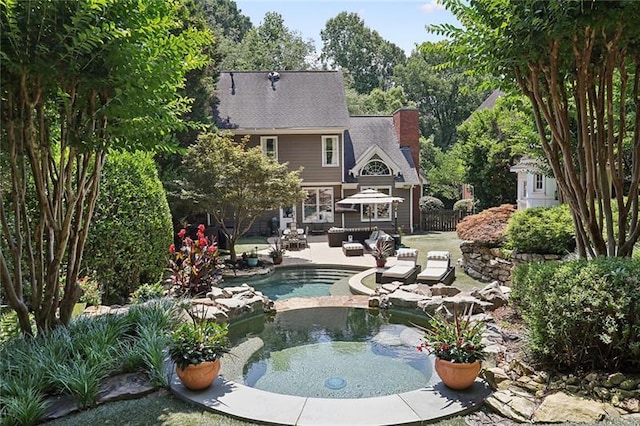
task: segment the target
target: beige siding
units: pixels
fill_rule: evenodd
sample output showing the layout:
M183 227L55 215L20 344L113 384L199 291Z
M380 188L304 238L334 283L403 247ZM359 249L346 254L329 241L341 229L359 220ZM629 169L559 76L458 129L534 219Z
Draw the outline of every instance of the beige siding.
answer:
M301 176L304 183L323 182L342 182L343 163L342 154L342 135L338 133L339 149L338 147L339 162L339 166L327 167L322 167L322 136L329 136L332 134L302 135L286 135L266 134L262 135L252 135L248 146L260 146L260 136L278 136L278 162L283 163L288 162L291 170L296 170L300 167L304 167ZM240 141L240 136L235 138Z

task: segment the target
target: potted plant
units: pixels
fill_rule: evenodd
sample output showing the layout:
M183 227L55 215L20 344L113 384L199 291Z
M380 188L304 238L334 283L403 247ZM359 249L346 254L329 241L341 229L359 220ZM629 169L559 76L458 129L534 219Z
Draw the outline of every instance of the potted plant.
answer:
M257 247L255 247L249 254L247 259L247 263L249 267L256 267L258 263L258 258Z
M453 313L450 318L446 308L442 310L435 316L430 317L428 328L424 328L425 333L423 342L416 348L421 351L425 350L436 356L435 369L442 381L447 387L458 390L466 389L472 385L481 369L481 362L485 357L484 346L481 342L484 329L484 323L472 321L471 316L473 305L464 313L460 316L454 304Z
M372 256L376 259L376 266L380 268L385 266L387 259L394 251L394 245L393 240L388 239L381 237L376 242L371 251Z
M209 321L197 319L195 315L189 313L191 320L180 325L171 335L171 341L169 347L169 354L175 365L176 373L186 388L193 390L200 390L209 387L217 377L220 369L220 359L224 353L228 352L229 343L227 338L228 328L227 323L219 324Z
M274 245L270 248L269 255L272 259L274 264L277 265L281 264L283 261L283 256L286 250L285 249L281 247L280 243L276 240Z

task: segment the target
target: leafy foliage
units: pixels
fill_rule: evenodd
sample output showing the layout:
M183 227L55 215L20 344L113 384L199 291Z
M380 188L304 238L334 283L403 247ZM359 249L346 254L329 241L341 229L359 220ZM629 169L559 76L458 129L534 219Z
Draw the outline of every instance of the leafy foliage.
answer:
M509 221L506 231L507 240L506 247L527 253L554 254L566 254L575 250L575 237L574 226L569 209L567 205L562 205L550 208L539 207L516 211Z
M409 101L402 87L398 86L392 87L386 90L375 88L368 94L360 94L354 89L349 87L348 76L346 76L347 86L345 89L345 94L347 105L350 115L390 115L397 110L403 107L415 108L415 102Z
M640 366L640 259L597 258L592 260L579 260L562 263L526 264L519 267L514 271L511 301L524 320L529 333L528 345L539 361L552 363L561 369L601 369L616 371L622 369L637 370Z
M172 241L172 230L171 217L165 193L157 173L155 165L149 153L111 153L105 165L101 182L102 186L85 248L84 268L88 271L95 271L95 278L101 283L106 299L120 301L125 300L140 284L159 281L166 266L166 249Z
M419 203L421 212L424 213L436 212L444 209L444 203L439 199L435 197L429 196L424 196L420 198Z
M168 342L169 331L175 328L178 309L176 301L171 299L160 299L130 307L128 314L93 317L82 316L71 321L68 327L59 327L47 333L42 333L33 338L27 338L23 335L16 336L0 347L0 404L4 421L14 424L33 424L41 416L47 396L64 392L73 395L81 406L93 406L102 378L110 374L142 368L159 384L167 382L162 382L164 351Z
M481 322L476 322L471 320L472 309L460 315L454 304L452 315L445 309L430 318L423 340L417 348L421 352L424 348L430 353L443 360L458 363L472 363L485 358L485 345L481 342L485 325Z
M420 138L420 166L427 178L427 183L425 189L425 194L442 199L450 200L454 200L458 198L460 194L460 190L465 178L465 171L463 166L463 162L455 150L444 150L434 145L434 138L431 136L427 138Z
M391 87L391 80L394 66L404 62L406 58L403 50L394 44L382 38L377 31L372 30L365 26L364 21L355 13L342 12L327 21L325 27L321 32L321 37L323 44L321 59L325 66L337 67L349 72L353 82L352 88L361 94L370 94L374 88L385 90Z
M450 48L448 42L443 41L435 43L427 42L423 43L420 49L413 52L405 63L396 65L393 74L393 80L396 85L402 87L410 100L415 103L420 113L420 124L421 134L427 137L433 136L434 145L446 152L454 145L457 139L456 128L465 121L489 94L487 90L479 88L483 79L477 75L470 75L467 68L457 64L446 67L441 66L446 60L445 52Z
M499 100L494 108L477 111L464 123L458 129L459 138L455 149L464 166L464 181L474 186L474 193L480 209L497 206L507 203L516 203L517 175L509 170L523 154L530 152L529 146L535 143L536 137L532 120L523 106L521 99Z
M222 69L263 71L286 70L304 70L310 68L307 59L315 53L315 47L312 40L304 40L300 34L287 28L281 15L275 12L267 12L261 25L249 29L239 43L235 45L235 51L227 50L221 64Z
M264 155L259 147L246 148L246 139L241 143L235 142L231 134L227 132L202 135L196 144L190 148L184 160L188 170L188 178L184 186L185 192L183 196L198 203L203 212L209 212L220 226L227 238L232 259L235 260L235 246L237 239L248 232L257 218L265 212L283 205L294 205L304 199L305 193L302 189L298 171L290 171L286 164L280 164L275 160ZM230 217L234 219L233 223L229 224Z
M187 72L204 65L207 59L199 51L212 40L207 32L182 27L180 3L161 0L101 0L57 1L35 0L4 2L0 14L2 55L0 116L4 125L0 142L8 163L10 189L0 192L0 216L4 241L10 246L6 256L0 256L0 271L5 297L17 313L23 332L33 334L27 314L33 310L38 330L45 331L68 323L81 291L75 281L80 274L85 244L99 190L99 183L107 151L170 149L169 134L183 125L181 117L189 108L189 100L179 94ZM26 203L26 189L33 182L36 206L32 212ZM31 285L31 300L25 299L24 282ZM59 280L64 269L67 279Z
M640 157L636 154L640 148L640 129L636 115L640 101L640 87L638 80L640 56L636 55L640 34L640 29L636 24L640 17L640 10L634 2L621 1L501 0L443 0L443 4L464 24L464 30L447 24L431 27L434 31L451 39L450 62L470 66L480 73L489 74L501 81L503 86L515 86L529 99L538 132L537 144L546 155L564 201L570 206L576 228L577 252L581 257L610 256L631 256L640 235L639 204L637 200L640 190ZM614 228L618 228L619 239L614 237ZM617 213L613 213L613 204L617 206Z
M472 211L475 206L474 200L472 199L462 199L457 201L456 201L453 206L453 211L459 210Z
M138 304L146 302L150 300L162 298L164 294L164 288L161 282L157 282L152 284L144 284L140 286L132 293L130 298L130 302L134 304Z
M205 225L199 224L195 241L186 234L186 229L181 229L178 234L182 244L177 250L174 244L170 245L169 250L170 256L169 265L170 277L166 280L173 286L172 290L177 296L188 295L193 296L207 292L221 279L221 271L218 265L218 247L204 235Z
M468 216L458 223L456 230L458 237L463 240L471 240L484 245L492 247L496 247L502 245L505 240L505 231L511 217L516 210L514 205L505 204L501 206L487 209L477 214Z
M169 349L169 355L179 368L185 369L191 364L196 365L203 362L214 361L219 358L228 351L229 342L227 338L228 330L227 324L218 324L214 322L204 321L199 321L192 317L192 321L181 324L171 335L171 341Z

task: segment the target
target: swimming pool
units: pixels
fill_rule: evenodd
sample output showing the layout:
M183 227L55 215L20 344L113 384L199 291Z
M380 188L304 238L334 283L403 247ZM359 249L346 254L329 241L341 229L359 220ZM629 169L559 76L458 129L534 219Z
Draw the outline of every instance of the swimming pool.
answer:
M251 336L262 342L244 364L241 374L233 380L254 388L275 393L307 397L332 398L365 398L389 395L416 390L435 383L432 358L416 350L422 334L417 328L407 325L419 319L396 313L389 316L374 310L339 307L328 307L293 310L276 314L273 320L240 327L232 327L231 334L237 336Z
M236 286L240 283L246 283L261 292L272 300L282 300L295 297L314 297L334 295L350 295L348 284L348 278L362 270L358 269L345 269L333 267L317 267L279 267L271 274L246 278L225 279L223 286Z

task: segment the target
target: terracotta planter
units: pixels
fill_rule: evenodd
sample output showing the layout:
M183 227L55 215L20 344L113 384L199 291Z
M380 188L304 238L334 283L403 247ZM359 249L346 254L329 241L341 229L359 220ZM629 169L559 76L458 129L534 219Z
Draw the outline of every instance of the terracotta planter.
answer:
M377 258L376 261L376 267L381 268L385 266L387 261L387 259L385 258Z
M191 390L201 390L209 387L217 377L221 366L220 359L214 360L216 361L205 362L195 365L189 365L186 369L182 369L176 366L176 372L184 386Z
M278 265L282 263L283 261L283 257L279 256L280 257L274 257L273 260L274 265Z
M466 389L471 386L479 374L481 367L481 361L476 361L473 363L455 363L437 358L435 359L435 369L444 384L451 389L460 390Z

